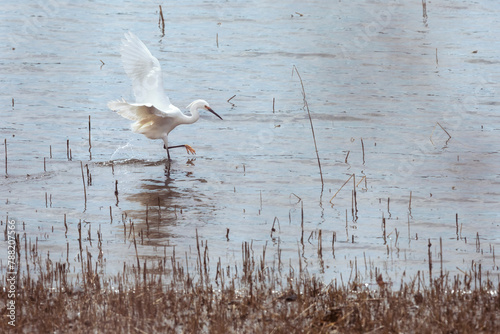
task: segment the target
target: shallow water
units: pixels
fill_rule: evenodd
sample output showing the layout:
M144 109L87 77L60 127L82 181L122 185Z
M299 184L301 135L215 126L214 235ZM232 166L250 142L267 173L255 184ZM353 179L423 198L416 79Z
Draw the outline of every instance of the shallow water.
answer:
M212 267L220 259L229 266L241 260L241 242L251 242L257 256L266 246L270 266L280 250L282 263L298 266L299 258L308 271L327 280L350 277L355 261L362 274L371 266L382 268L390 281L428 269L428 241L434 261L440 262L440 237L444 270L453 273L468 270L474 261L493 274L499 273L494 251L500 244L499 212L500 118L498 111L499 52L500 5L493 1L427 4L427 19L423 15L421 3L367 1L355 3L323 1L278 3L266 0L257 7L251 1L188 1L176 7L164 5L165 37L159 31L157 2L93 2L82 5L57 0L48 4L5 4L0 25L2 48L0 65L1 139L7 141L7 177L1 177L0 208L3 223L12 218L26 238L53 258L78 260L77 223L82 220L87 250L95 254L97 231L102 231L107 275L119 272L124 262L135 263L135 251L128 237L132 221L136 232L146 233L138 249L140 258L171 256L175 247L177 257L196 259L196 234L208 245ZM125 31L133 30L159 59L165 74L165 86L172 102L182 108L196 98L207 99L224 121L207 114L192 126L180 126L169 135L171 144L192 144L198 155L189 157L183 150L173 151L173 164L169 175L165 175L165 154L160 141L155 143L130 132L128 122L106 108L107 101L132 95L130 83L120 65L119 42ZM300 72L312 118L322 172L322 184L310 124L295 66ZM353 179L342 186L354 173L356 185L356 203L353 199ZM322 236L322 263L318 255L319 230ZM89 153L89 114L91 118L91 149ZM80 160L83 167L86 195L85 201ZM3 151L0 160L3 176L5 164ZM381 226L386 218L386 241ZM67 140L73 160L68 161ZM69 228L65 235L64 214ZM336 234L334 254L331 245Z

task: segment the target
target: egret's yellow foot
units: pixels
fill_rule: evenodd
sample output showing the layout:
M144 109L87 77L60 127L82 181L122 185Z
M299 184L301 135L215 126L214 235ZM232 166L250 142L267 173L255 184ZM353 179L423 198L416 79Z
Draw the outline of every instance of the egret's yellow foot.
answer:
M186 144L184 145L188 154L196 154L196 151L189 145Z

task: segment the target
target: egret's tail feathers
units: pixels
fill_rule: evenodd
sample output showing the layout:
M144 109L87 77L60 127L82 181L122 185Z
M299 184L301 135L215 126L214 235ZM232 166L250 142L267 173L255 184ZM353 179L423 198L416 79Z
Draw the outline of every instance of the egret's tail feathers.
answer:
M154 133L151 132L151 129L154 124L154 121L150 119L143 119L138 121L137 121L131 125L131 128L133 132L142 134L151 139L158 139L158 136Z

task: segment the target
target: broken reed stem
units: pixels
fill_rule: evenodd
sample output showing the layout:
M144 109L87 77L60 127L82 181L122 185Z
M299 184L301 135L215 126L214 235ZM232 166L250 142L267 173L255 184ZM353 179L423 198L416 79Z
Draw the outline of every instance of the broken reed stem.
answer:
M133 228L133 239L134 245L136 256L137 264L138 268L138 272L140 275L140 262L138 254L136 239L135 228L136 227L132 224L131 232Z
M66 219L66 214L64 214L64 219L65 233L65 237L67 237L68 227Z
M427 15L426 4L426 0L422 0L423 15L424 23L426 23L428 17Z
M363 166L365 163L365 158L364 143L362 137L361 139L362 150L362 154Z
M386 228L386 220L384 216L382 219L383 235L384 245L388 244L387 243Z
M442 130L448 135L448 140L446 141L446 145L448 142L452 137L444 127L438 122L436 122L436 125L434 127L430 137L430 140L433 145L435 145L432 139L433 135L437 125L439 125Z
M196 241L198 257L199 269L200 274L200 278L203 285L203 279L202 264L200 248L198 233L197 228L196 230Z
M428 252L429 270L429 278L431 285L432 283L432 256L431 247L432 245L430 239L428 239Z
M115 192L114 192L116 199L116 205L117 207L119 202L118 193L119 195L118 188L118 180L115 180Z
M164 37L165 35L165 23L161 5L159 5L159 16L158 27L160 28L162 35L161 37Z
M479 233L477 231L476 234L476 252L479 253L481 252L480 243Z
M308 115L310 123L315 149L316 154L317 158L320 175L322 187L322 191L324 187L324 184L321 166L320 159L318 151L314 129L310 111L309 109L305 91L304 85L299 72L296 66L294 64L293 67L300 81L302 92L303 97L304 105L306 108Z
M365 182L365 188L367 188L366 181L366 176L363 176L360 180L356 185L356 187L358 187L360 183L364 180Z
M85 208L86 210L87 199L86 188L84 174L83 169L83 165L82 161L80 161L81 167L81 171L83 187L84 193L85 204Z
M356 187L355 174L353 174L353 191L352 195L353 203L352 212L353 222L357 222L357 211L358 213L357 204L357 198Z
M8 177L8 162L7 145L7 141L5 137L4 142L5 158L5 177Z
M91 116L89 115L88 125L89 131L88 141L89 145L89 160L92 160L92 155L91 150L92 146L91 141Z
M444 132L448 135L449 139L453 138L452 137L444 127L438 122L437 121L437 125L439 125Z
M235 104L231 102L230 101L235 97L237 96L235 95L234 95L228 99L227 102L231 104L233 108L235 105Z
M412 191L410 191L409 204L408 209L410 217L411 215L411 207L412 195Z
M320 229L318 233L318 255L321 259L322 257L322 230Z
M332 201L344 186L348 183L350 179L354 177L354 174L352 174L344 183L337 191L333 196L330 201L330 202L332 205L333 207L333 205Z
M440 274L441 282L443 282L442 277L443 279L443 252L442 241L442 237L440 237Z
M218 33L216 33L216 44L217 48L219 48L218 37Z

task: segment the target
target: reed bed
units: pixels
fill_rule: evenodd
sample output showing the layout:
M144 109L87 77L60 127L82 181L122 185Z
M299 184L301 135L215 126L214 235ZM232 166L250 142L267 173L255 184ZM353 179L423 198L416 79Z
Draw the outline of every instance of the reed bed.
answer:
M357 272L347 283L336 281L325 283L301 267L294 268L283 263L279 249L272 262L266 259L272 258L265 246L261 253L253 249L252 243L244 242L241 248L241 263L229 265L219 260L211 270L208 242L196 235L195 246L197 258L195 263L189 263L187 258L166 255L149 261L137 255L137 263L123 266L123 271L113 276L105 276L101 231L97 231L97 255L91 253L82 244L81 224L79 224L79 251L76 265L68 261L56 262L38 252L38 246L17 236L18 247L16 257L19 264L16 294L16 327L8 326L7 293L5 288L0 291L1 332L38 333L105 333L109 332L144 333L162 332L175 333L387 333L395 332L414 333L494 333L500 331L500 286L488 272L482 272L481 265L474 264L469 271L452 278L442 272L433 279L431 260L428 273L419 272L415 277L396 286L391 282L386 282L378 268L370 268L369 272L376 284L365 284ZM135 227L129 228L129 241L136 247ZM318 235L318 258L323 259L321 230Z

